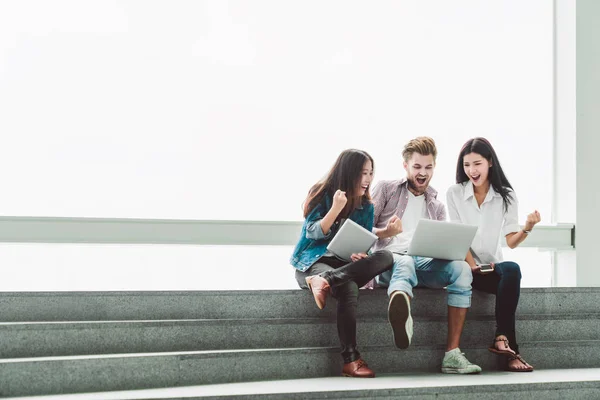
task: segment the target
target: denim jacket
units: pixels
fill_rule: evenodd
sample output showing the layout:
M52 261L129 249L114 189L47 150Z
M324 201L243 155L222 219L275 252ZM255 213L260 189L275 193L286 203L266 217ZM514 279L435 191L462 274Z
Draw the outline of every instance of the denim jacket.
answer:
M290 259L291 265L303 272L307 270L321 257L327 252L326 247L333 238L339 229L340 225L338 220L334 223L327 234L323 233L320 222L332 206L332 195L325 195L322 200L310 213L306 218L302 227L300 238L296 246ZM373 228L374 212L374 205L369 202L365 202L350 213L349 218L371 232Z

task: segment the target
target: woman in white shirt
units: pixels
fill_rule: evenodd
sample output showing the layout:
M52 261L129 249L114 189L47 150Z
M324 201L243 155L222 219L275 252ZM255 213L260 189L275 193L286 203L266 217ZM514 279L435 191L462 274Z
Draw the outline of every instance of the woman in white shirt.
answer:
M462 148L458 159L456 173L456 184L449 188L447 194L447 203L451 220L479 227L466 260L473 272L473 289L496 294L496 333L490 351L508 358L508 371L525 372L533 371L533 367L520 356L515 331L515 314L519 298L521 273L519 265L510 261L503 261L501 242L503 236L509 248L514 248L524 241L533 228L541 219L539 212L535 211L528 216L523 230L518 223L518 203L516 195L501 168L500 163L492 146L486 139L480 137L468 140Z

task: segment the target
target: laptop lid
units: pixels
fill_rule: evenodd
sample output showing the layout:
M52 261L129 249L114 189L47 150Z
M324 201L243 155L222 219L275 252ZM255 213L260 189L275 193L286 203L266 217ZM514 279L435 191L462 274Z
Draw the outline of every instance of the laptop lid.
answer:
M350 219L346 219L342 226L327 247L327 249L343 260L350 261L352 253L366 253L372 246L376 242L378 238L375 234L369 231Z
M472 243L478 228L476 225L470 225L452 222L439 221L426 219L420 219L417 225L408 250L408 255L427 257L448 260L465 260L468 251Z

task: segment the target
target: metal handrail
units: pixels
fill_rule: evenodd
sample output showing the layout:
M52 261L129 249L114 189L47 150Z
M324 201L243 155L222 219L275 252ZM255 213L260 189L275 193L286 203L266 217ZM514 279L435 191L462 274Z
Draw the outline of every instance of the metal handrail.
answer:
M189 220L155 219L103 218L47 217L26 217L6 216L0 218L0 242L41 243L111 243L134 244L185 244L208 245L293 245L297 242L303 221L255 221L233 220ZM574 248L574 235L575 225L571 223L560 223L552 225L538 225L520 247L531 247L557 250Z

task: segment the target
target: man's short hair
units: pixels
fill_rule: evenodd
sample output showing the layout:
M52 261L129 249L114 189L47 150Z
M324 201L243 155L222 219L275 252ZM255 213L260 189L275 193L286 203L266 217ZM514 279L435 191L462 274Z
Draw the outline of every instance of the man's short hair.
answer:
M433 139L429 137L425 136L420 136L409 141L404 147L402 154L404 161L407 162L415 152L425 156L428 155L432 155L435 163L437 155L437 151L435 143Z

